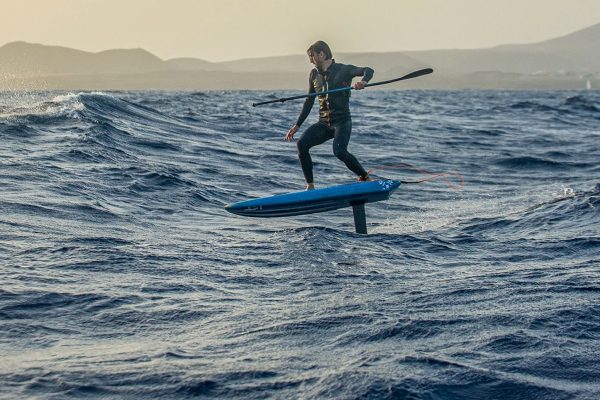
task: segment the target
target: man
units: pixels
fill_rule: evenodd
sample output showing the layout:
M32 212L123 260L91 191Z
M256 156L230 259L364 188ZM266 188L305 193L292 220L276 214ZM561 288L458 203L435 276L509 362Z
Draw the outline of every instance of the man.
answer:
M349 106L350 90L319 96L319 121L308 128L302 135L297 143L298 154L308 190L314 189L313 166L309 151L311 147L321 144L328 140L333 138L333 152L336 157L345 163L347 167L357 175L359 181L367 181L371 180L367 172L353 155L348 152L347 148L351 133L352 123ZM324 41L317 41L306 50L310 61L316 67L309 73L309 94L321 92L350 86L354 77L362 76L361 80L352 85L355 90L362 90L373 75L374 71L370 68L336 63L329 47ZM296 123L285 135L285 141L291 141L298 130L309 114L317 96L312 95L306 98L300 115Z

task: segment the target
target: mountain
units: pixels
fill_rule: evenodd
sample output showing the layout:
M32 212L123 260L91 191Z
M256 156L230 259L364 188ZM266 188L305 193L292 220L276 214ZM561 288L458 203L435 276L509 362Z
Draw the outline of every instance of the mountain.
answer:
M582 73L593 73L600 72L600 58L597 54L600 47L600 23L590 27L562 37L532 44L506 45L483 49L463 50L458 49L355 54L351 53L333 54L340 61L357 65L370 65L377 71L378 76L382 74L386 77L392 72L406 71L427 66L434 68L438 74L465 74L483 71L497 71L505 73L534 74L542 72L549 73L563 71ZM305 71L309 66L305 55L240 60L222 63L233 71Z
M33 44L22 42L12 42L0 48L0 73L28 76L34 76L58 74L105 73L125 73L143 70L147 71L161 69L164 62L159 58L142 49L124 50L109 50L97 53L91 53L58 46L47 46L39 44Z
M464 50L448 50L412 51L403 53L431 65L436 65L439 69L452 73L470 73L480 71L497 71L530 74L544 72L550 72L567 71L585 73L594 73L600 71L600 58L597 53L600 48L600 23L587 28L565 36L532 44L504 45L486 49Z
M172 70L193 71L200 71L204 70L208 71L227 70L222 65L195 58L178 58L174 59L170 59L165 62L166 69Z
M228 89L305 89L308 71L312 68L305 54L237 60L215 63L195 58L180 58L163 60L143 49L119 49L94 53L62 47L20 42L13 42L0 47L0 89L9 90L36 89L175 89L179 90ZM433 75L405 82L392 88L458 89L463 88L550 88L561 89L586 87L588 80L593 87L600 87L600 57L596 56L600 44L600 23L567 35L536 43L503 45L484 49L462 50L458 49L377 53L333 53L338 62L372 66L376 72L376 80L390 79L424 67L432 67L436 71Z
M0 48L0 73L28 76L35 76L75 74L99 74L106 73L113 74L142 73L165 70L206 70L223 69L211 63L203 60L182 58L165 61L143 49L117 49L93 53L57 46L50 46L20 42L12 42Z

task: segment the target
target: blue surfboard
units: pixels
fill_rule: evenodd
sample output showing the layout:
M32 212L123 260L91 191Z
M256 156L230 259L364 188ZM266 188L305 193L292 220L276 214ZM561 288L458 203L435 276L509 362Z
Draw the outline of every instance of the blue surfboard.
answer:
M251 217L282 217L324 212L346 207L353 207L357 232L366 234L366 224L364 212L364 204L385 200L400 186L400 182L393 180L379 180L367 182L359 182L320 189L300 191L243 201L227 205L224 209L234 214Z

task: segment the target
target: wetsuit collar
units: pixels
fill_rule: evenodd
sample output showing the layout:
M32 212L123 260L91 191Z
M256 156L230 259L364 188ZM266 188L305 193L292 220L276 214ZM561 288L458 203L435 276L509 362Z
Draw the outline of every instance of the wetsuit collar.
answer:
M317 67L317 69L320 74L324 74L328 73L328 71L332 68L335 63L335 59L331 59L332 62L326 70L321 70L321 69Z

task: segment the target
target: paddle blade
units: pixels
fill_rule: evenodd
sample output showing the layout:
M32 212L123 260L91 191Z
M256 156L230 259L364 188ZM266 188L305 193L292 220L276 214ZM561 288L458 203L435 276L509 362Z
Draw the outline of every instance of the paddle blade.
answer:
M433 73L433 69L431 68L427 68L425 69L419 70L406 75L401 78L402 80L406 79L410 79L429 74Z
M425 68L408 74L401 77L389 80L367 84L365 87L369 87L382 85L404 80L410 79L418 77L429 74L433 73L433 69L429 68Z

